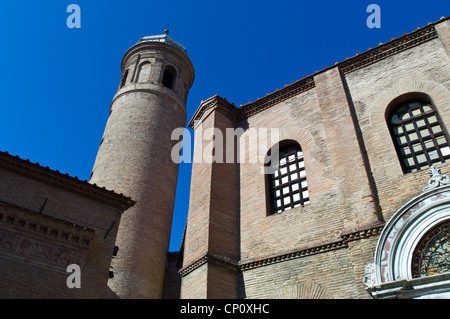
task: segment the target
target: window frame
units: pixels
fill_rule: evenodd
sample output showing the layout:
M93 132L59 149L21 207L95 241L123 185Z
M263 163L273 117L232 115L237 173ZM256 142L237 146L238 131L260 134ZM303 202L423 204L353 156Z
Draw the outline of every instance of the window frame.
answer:
M267 198L269 202L267 206L268 210L268 215L278 214L297 207L302 207L306 204L310 203L310 199L303 152L299 144L294 141L289 140L280 142L279 151L278 163L271 167L276 170L271 174L267 174L266 181ZM284 203L286 198L289 198L289 203ZM281 205L277 204L277 201L281 201ZM306 191L307 196L303 196ZM292 178L293 175L297 175L296 177ZM287 192L283 191L288 188ZM287 181L282 181L287 178ZM298 194L298 199L295 198ZM269 162L267 165L271 165Z
M443 163L450 158L450 153L444 155L441 150L446 147L450 147L450 139L442 120L434 105L428 99L422 98L413 98L397 104L390 112L387 121L393 143L404 174L415 172L439 162ZM408 118L399 120L393 123L393 117L408 113ZM445 142L444 144L437 140L443 136ZM415 110L420 110L420 114L412 114ZM408 159L412 159L412 164L407 165ZM432 110L424 111L426 105ZM402 112L400 110L406 106L406 111ZM415 103L419 105L415 107L410 106ZM435 116L435 122L429 121ZM429 135L422 135L425 130ZM425 159L419 159L422 154ZM414 134L418 135L414 138L411 138ZM424 124L418 125L422 120ZM396 131L401 129L401 134ZM426 144L431 141L431 146ZM436 155L432 158L433 151ZM398 140L404 138L403 142ZM412 129L406 126L411 126L412 123ZM435 128L439 128L436 133Z
M164 69L163 72L161 82L163 85L165 87L171 90L175 90L177 75L176 69L172 66L171 65L167 65Z
M450 261L445 257L441 258L446 262L435 263L431 264L439 267L429 268L432 261L426 259L431 256L427 253L432 249L429 247L433 246L434 250L430 255L434 257L436 255L447 255L448 252L443 253L442 250L446 251L443 245L444 239L446 244L449 242L450 234L450 220L442 222L430 230L426 232L417 244L412 257L412 266L411 270L413 278L417 278L426 277L431 275L445 273L450 271ZM433 269L435 274L423 273L424 272L432 272ZM440 250L438 253L436 246L439 246ZM439 241L438 245L436 245L436 241ZM429 264L425 266L427 260ZM446 270L442 269L446 266Z
M120 85L120 89L124 87L125 86L128 79L129 71L129 69L127 69L123 75L121 81Z

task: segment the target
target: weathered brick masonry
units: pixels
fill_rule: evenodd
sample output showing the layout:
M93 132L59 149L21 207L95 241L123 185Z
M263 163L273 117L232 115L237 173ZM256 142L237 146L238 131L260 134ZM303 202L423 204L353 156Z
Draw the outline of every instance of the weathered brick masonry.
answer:
M110 108L110 113L90 181L82 181L0 151L0 298L355 298L422 296L407 287L419 287L427 297L434 293L429 284L442 288L450 296L449 272L423 278L408 278L411 265L390 260L415 246L437 222L450 220L450 178L440 175L450 173L449 160L432 163L446 186L427 192L423 189L429 179L428 168L404 174L388 125L389 112L403 102L422 98L435 107L427 115L439 115L443 129L438 132L447 138L450 119L450 19L442 19L306 77L251 103L239 107L217 95L203 101L189 123L195 133L189 213L180 252L168 252L178 169L173 153L176 142L172 137L173 130L185 127L187 95L194 80L194 69L183 47L166 34L143 38L126 53L122 61L122 79ZM282 212L273 209L274 199L264 161L279 144L295 148L295 165L303 165L295 173L306 173L306 180L301 180L302 195L309 200ZM78 264L82 269L81 289L70 289L66 284L69 264ZM403 238L387 235L402 233L398 229L408 231L406 244L394 246ZM415 223L419 216L430 223ZM413 201L414 207L404 205Z
M111 104L110 113L101 144L94 166L90 182L115 190L119 190L137 202L123 217L118 232L117 246L120 250L112 265L115 277L109 280L109 286L122 298L162 298L167 255L169 244L178 172L178 164L172 156L172 151L177 141L172 139L172 134L175 129L184 127L186 122L186 101L189 90L194 80L194 69L182 46L177 44L169 37L167 31L164 35L145 37L126 52L122 61L122 78L120 86Z
M115 298L107 284L117 231L122 212L135 203L123 196L58 172L5 153L0 153L0 229L0 298ZM72 264L80 265L81 275L80 279L81 288L70 289L66 284L69 274L66 267Z
M428 178L427 169L404 175L387 126L386 117L391 107L400 100L427 95L436 107L446 128L450 120L449 19L445 18L318 72L252 103L236 108L233 104L218 96L203 101L189 125L196 130L195 141L197 147L206 127L215 127L225 133L225 128L242 128L245 132L238 140L241 152L245 152L247 160L237 164L193 163L190 207L184 241L181 298L213 298L217 297L262 298L370 298L363 285L364 267L373 261L378 235L392 215L411 198L420 193ZM264 164L247 161L252 153L265 154L274 145L281 140L295 140L301 145L304 156L310 203L278 214L268 215L266 179L261 170ZM248 138L252 129L277 128L281 134L249 143ZM449 163L438 163L444 174L450 170ZM213 150L195 148L195 156ZM238 223L233 227L237 215Z

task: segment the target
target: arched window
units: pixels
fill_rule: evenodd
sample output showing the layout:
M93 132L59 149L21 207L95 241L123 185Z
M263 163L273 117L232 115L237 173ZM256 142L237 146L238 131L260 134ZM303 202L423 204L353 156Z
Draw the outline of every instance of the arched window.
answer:
M448 175L442 175L437 169L430 169L431 177L424 188L424 192L409 200L398 210L393 214L388 223L379 225L380 232L373 262L365 267L366 275L363 281L368 288L368 292L375 298L450 298L450 283L448 279L450 275L450 179ZM378 232L372 230L372 235Z
M138 74L138 81L136 82L148 82L150 78L151 64L148 62L144 62L146 63L141 64Z
M448 135L434 106L428 101L424 99L418 99L416 100L409 100L399 104L392 110L388 119L388 123L398 156L402 166L404 173L410 173L432 165L433 163L442 162L450 158L450 151Z
M121 88L125 86L127 79L129 70L127 69L124 75L123 75L120 87Z
M450 271L450 222L448 221L437 226L424 235L418 244L413 255L412 268L412 274L413 278L417 278L422 277L439 274Z
M162 82L164 86L170 89L174 89L175 80L176 76L176 72L174 68L170 66L167 66L164 71Z
M286 140L279 143L279 150L278 163L268 163L272 169L272 173L267 175L267 191L270 204L268 206L269 214L279 213L296 207L303 206L309 202L309 196L302 150L300 146L297 142L290 140Z

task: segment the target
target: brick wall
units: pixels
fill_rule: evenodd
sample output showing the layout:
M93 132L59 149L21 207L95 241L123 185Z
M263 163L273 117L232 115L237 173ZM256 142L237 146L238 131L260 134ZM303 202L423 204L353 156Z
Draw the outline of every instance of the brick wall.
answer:
M243 262L263 259L268 256L282 255L308 246L313 247L316 243L327 239L332 240L347 231L366 228L389 219L393 213L410 199L420 193L428 180L428 171L424 170L410 174L403 174L386 123L385 114L390 102L399 95L411 92L423 92L431 97L445 124L449 121L450 85L449 58L446 49L448 38L447 20L436 29L444 33L431 40L356 70L340 72L337 67L327 69L314 76L315 87L304 93L280 103L247 119L245 125L261 127L267 126L284 128L299 127L308 134L296 132L293 128L283 137L297 140L303 148L307 179L311 203L305 207L293 209L274 216L266 216L264 204L264 178L258 175L256 165L241 165L241 250ZM300 258L295 260L243 271L246 298L271 296L266 290L276 290L293 282L314 281L335 298L369 298L362 283L365 265L373 261L377 237L374 236L349 242L337 251ZM435 165L448 172L450 165L446 163ZM314 144L304 137L311 136Z
M447 127L449 122L450 103L449 34L448 20L443 20L371 50L364 54L325 69L307 78L237 110L237 127L245 130L239 141L244 161L237 166L239 194L240 233L240 259L234 264L238 270L239 298L301 297L340 298L370 298L362 281L365 266L373 261L378 236L385 222L407 201L420 193L428 180L428 170L403 175L386 123L386 111L393 99L404 94L412 96L418 92L429 95ZM290 138L301 145L304 156L310 203L278 214L269 215L267 202L266 178L261 172L263 164L260 160L276 142ZM186 246L193 248L184 255L192 263L207 252L206 239L214 234L210 220L193 216L211 192L212 186L202 187L206 177L211 175L211 167L193 164L191 204L188 222L197 226L203 240L202 244L186 235ZM194 117L212 125L214 121L203 103ZM249 141L255 130L276 128L280 134L271 136L257 136L258 140ZM435 165L447 173L450 169L450 163ZM220 187L226 178L208 179ZM259 162L251 162L252 154L258 154ZM186 289L184 297L192 296ZM212 280L207 287L214 289ZM201 271L197 267L192 273Z
M123 209L113 204L106 204L100 199L94 200L93 194L98 193L108 197L109 192L58 173L18 159L2 155L0 161L3 167L6 162L14 164L14 171L0 167L0 294L2 298L101 298L114 297L107 286L108 276L118 226ZM66 271L69 264L78 264L81 269L81 289L69 289L65 283L69 275ZM86 194L80 194L80 190Z
M298 141L303 150L310 201L307 205L277 214L268 216L266 201L266 178L261 172L261 163L244 163L240 164L241 188L241 262L245 263L271 256L286 254L309 246L314 247L326 241L337 241L340 233L347 229L354 229L364 225L379 222L379 217L371 192L370 183L364 168L364 162L346 94L339 71L335 68L314 77L315 87L311 90L270 108L247 119L244 123L252 128L280 128L280 139L292 139ZM324 279L323 273L316 274L315 269L326 269L328 280L321 282L320 286L327 290L330 282L347 292L347 298L358 297L351 258L347 255L351 249L347 247L342 251L331 254L345 257L347 261L344 268L340 261L332 262L323 260L324 256L307 256L308 262L301 260L264 267L264 280L258 278L257 282L272 291L285 284L281 278L280 272L299 273L297 281L316 280L317 276ZM260 288L252 289L251 271L243 271L246 298L262 297ZM342 285L332 280L333 275L346 279L347 285ZM345 296L335 288L329 289L332 296L340 297ZM298 272L299 262L306 271ZM269 147L278 141L273 139L268 143ZM257 145L264 144L262 140ZM354 286L351 290L348 285Z
M436 38L421 45L403 52L360 70L355 71L345 76L362 134L373 177L377 187L380 204L384 217L387 221L397 209L411 198L419 194L428 179L428 171L424 170L408 174L403 174L386 122L387 108L389 104L394 98L406 94L411 97L415 97L416 92L427 94L432 100L440 115L444 124L448 129L450 122L450 60L440 40ZM443 172L447 173L450 165L438 163L436 167L442 168Z
M203 291L207 298L237 298L237 272L210 262L211 258L218 259L235 264L239 258L239 245L238 238L239 230L237 186L237 163L225 163L227 151L235 154L235 144L226 146L226 140L218 136L226 137L226 128L234 128L234 121L217 109L213 109L203 118L201 123L196 123L202 127L197 127L195 138L195 156L193 166L193 173L196 177L192 179L190 203L184 250L183 268L189 267L203 258L206 262L200 269L185 274L182 280L182 297L191 296L188 291L196 290ZM214 141L210 139L213 127L221 132ZM212 156L219 157L222 149L224 158L217 160L222 163L212 162ZM198 276L207 277L206 281L194 279ZM232 106L225 103L222 107L231 108ZM198 156L205 156L200 162ZM207 287L201 287L206 283Z

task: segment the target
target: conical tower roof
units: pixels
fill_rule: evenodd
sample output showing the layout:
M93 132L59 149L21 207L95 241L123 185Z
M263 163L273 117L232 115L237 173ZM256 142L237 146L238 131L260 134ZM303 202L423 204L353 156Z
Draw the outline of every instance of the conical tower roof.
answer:
M146 42L155 42L166 43L171 45L174 46L179 49L187 55L187 51L185 47L173 39L169 36L169 31L166 27L164 34L158 35L147 36L142 38L138 41L138 44Z

